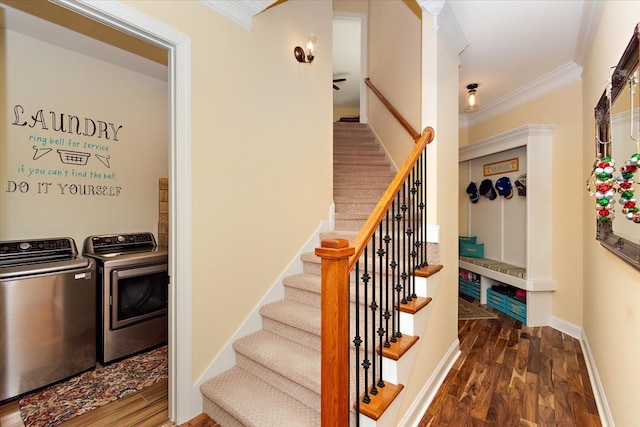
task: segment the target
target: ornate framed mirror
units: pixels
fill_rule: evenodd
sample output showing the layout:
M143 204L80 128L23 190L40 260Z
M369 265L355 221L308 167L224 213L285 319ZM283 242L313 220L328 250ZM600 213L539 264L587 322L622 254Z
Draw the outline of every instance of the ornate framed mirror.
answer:
M603 93L595 108L595 140L597 160L594 166L593 180L589 185L597 201L597 230L596 237L604 247L635 267L640 270L640 213L635 206L640 207L640 201L635 202L640 193L634 194L640 180L640 167L636 154L640 152L640 83L639 66L640 56L639 45L640 37L638 24L628 45L616 67L612 71L610 85ZM610 175L606 169L609 159L615 159L615 163L610 165L616 170Z

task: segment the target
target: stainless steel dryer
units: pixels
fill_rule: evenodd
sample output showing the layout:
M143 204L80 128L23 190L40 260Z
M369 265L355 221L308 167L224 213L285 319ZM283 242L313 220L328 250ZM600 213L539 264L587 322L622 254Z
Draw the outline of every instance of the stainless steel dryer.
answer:
M166 248L158 247L152 232L137 233L89 236L85 241L83 255L94 259L97 263L98 303L97 309L98 325L97 353L99 362L107 363L168 342L168 252Z

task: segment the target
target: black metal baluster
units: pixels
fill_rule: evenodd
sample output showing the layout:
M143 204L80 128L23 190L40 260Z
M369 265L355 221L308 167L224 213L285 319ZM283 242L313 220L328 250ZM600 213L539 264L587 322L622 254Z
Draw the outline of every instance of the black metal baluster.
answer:
M410 245L410 271L409 285L410 299L418 298L415 291L415 270L417 265L416 261L417 257L417 239L418 235L417 222L417 194L418 192L416 182L416 172L415 165L412 169L408 178L411 186L411 197L410 216L411 232L409 241Z
M390 309L389 290L389 284L390 266L393 271L393 267L390 265L389 256L389 244L392 243L392 239L389 233L389 222L390 210L388 210L385 215L385 235L384 239L385 245L385 274L384 272L385 283L384 287L385 293L385 310L384 314L385 324L385 330L386 330L384 347L388 348L390 347L389 334L389 320L392 316L393 306L392 304ZM382 264L381 266L381 274L382 272ZM395 262L392 259L391 263Z
M398 241L395 231L396 227L396 200L393 199L391 209L392 215L391 230L392 238L391 242L392 256L392 260L390 264L391 271L392 299L392 327L391 342L397 342L396 334L399 329L399 324L398 322L399 316L396 315L396 292L398 280L397 279L397 271L399 267L397 260L396 249L397 244L393 243ZM398 328L396 328L397 322L398 324Z
M355 316L355 336L353 342L355 349L355 362L356 388L355 392L356 408L356 426L360 425L359 421L360 407L360 373L358 367L360 364L360 347L362 343L362 340L359 333L360 321L359 305L360 293L359 287L360 283L359 270L360 270L359 261L357 261L355 267L355 299L356 303Z
M426 235L425 209L424 192L424 178L422 164L423 158L425 151L423 150L418 160L417 170L418 172L418 179L417 183L418 187L418 194L419 198L418 203L418 213L420 229L420 237L418 249L420 256L418 262L419 269L427 266L426 259L426 246L427 248Z
M383 228L381 221L378 226L379 232L378 231L379 242L379 246L377 251L379 267L378 271L379 275L378 285L379 297L378 301L379 305L378 316L378 324L379 326L377 331L378 337L378 345L380 350L378 355L379 363L378 387L384 387L385 385L383 379L383 348L384 346L383 341L387 332L383 326L383 319L384 315L383 310L383 293L384 289L383 282L383 264L385 252L382 246L383 238L382 234Z
M377 376L375 348L376 342L376 313L378 306L376 300L376 296L375 292L376 288L376 265L374 255L376 252L376 234L374 232L370 241L372 245L372 249L371 268L372 272L371 289L371 302L368 307L371 311L371 323L372 321L371 330L371 355L372 365L371 378L372 386L370 392L373 395L377 395L378 391L376 385L376 376Z
M403 268L401 273L402 285L402 296L401 303L405 305L408 301L407 294L408 264L407 233L407 213L408 209L407 202L407 181L404 181L402 188L402 203L401 207L402 213L402 233L403 239L401 261Z
M400 304L402 287L401 282L402 259L401 250L401 222L403 218L402 214L400 213L401 209L401 196L399 191L396 197L397 202L394 216L395 222L394 226L395 230L396 248L396 263L395 288L394 296L396 297L394 301L394 313L396 313L396 322L397 326L395 332L394 343L396 338L402 337L400 330L400 317L397 313L396 305Z
M371 400L369 394L369 369L371 365L369 358L368 331L368 312L367 308L368 298L368 289L370 277L368 273L368 267L367 263L368 255L368 245L365 245L364 252L364 272L362 276L362 281L364 290L363 295L364 319L363 323L364 351L362 366L364 373L365 382L364 387L364 392L363 403L369 404ZM360 309L358 305L357 310Z

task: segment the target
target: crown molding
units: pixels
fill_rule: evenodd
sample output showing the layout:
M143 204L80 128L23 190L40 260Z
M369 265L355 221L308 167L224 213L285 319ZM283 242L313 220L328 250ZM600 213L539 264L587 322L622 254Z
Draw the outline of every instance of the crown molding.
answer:
M584 1L581 19L577 41L573 56L573 60L579 65L583 65L589 54L595 38L597 30L602 14L604 6L604 0L595 0L593 1Z
M482 107L480 111L459 117L459 123L461 127L465 123L467 127L476 125L498 115L550 93L575 82L580 80L582 76L582 67L571 61L551 72L525 85L505 96L493 102Z
M250 32L252 29L252 18L264 10L272 4L275 3L275 0L228 0L224 1L214 0L200 0L201 2L230 20L238 24Z

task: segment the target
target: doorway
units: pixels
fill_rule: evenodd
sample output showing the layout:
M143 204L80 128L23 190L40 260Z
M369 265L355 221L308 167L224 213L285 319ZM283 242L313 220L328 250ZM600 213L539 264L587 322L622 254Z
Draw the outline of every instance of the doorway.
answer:
M191 230L189 224L191 202L189 126L190 121L189 110L190 99L189 40L185 35L151 20L145 16L123 5L113 2L96 2L90 5L63 0L52 0L58 5L148 43L165 50L168 56L169 116L169 130L168 163L170 192L169 199L169 268L172 284L180 283L180 286L169 286L169 420L180 423L189 419L191 412L190 396L192 391L191 379L191 326L190 317L191 273L188 261L191 257ZM180 298L177 297L177 289L180 289ZM188 218L182 222L178 218Z
M367 43L366 30L367 26L366 15L335 12L333 19L333 100L333 121L348 121L366 123L366 88L364 81L367 74Z

